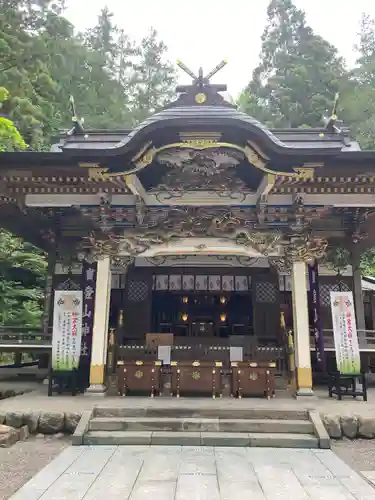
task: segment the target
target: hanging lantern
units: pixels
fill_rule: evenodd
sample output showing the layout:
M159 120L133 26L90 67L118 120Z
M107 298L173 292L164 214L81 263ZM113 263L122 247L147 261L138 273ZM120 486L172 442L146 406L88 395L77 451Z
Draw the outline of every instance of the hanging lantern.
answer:
M186 304L187 302L188 304L188 298L189 297L185 296L182 298L182 302Z
M221 296L220 298L220 302L221 304L225 304L226 302L227 301L225 296Z
M221 313L220 316L220 320L221 322L225 322L227 318L227 315L225 313Z
M182 313L181 316L182 319L185 323L188 319L188 317L187 313Z

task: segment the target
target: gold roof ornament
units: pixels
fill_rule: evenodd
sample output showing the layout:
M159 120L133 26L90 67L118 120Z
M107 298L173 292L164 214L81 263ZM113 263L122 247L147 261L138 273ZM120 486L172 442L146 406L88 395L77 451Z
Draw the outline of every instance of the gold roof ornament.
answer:
M227 90L227 85L216 85L210 83L210 79L223 68L227 64L227 60L223 59L215 68L205 75L202 68L199 68L197 75L181 61L177 60L176 65L190 76L193 80L191 85L178 86L176 90L177 92L190 95L193 103L200 105L206 104L209 98L212 100L213 96L219 92L223 92Z
M339 102L340 94L337 92L335 95L333 107L331 115L329 118L325 117L324 116L325 128L329 133L334 134L340 134L342 129L337 126L338 118L337 111ZM318 135L323 138L325 134L323 132Z

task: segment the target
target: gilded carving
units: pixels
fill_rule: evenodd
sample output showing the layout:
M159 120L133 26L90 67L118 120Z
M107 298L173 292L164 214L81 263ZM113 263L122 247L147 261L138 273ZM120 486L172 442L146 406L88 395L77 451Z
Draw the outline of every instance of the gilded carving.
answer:
M134 263L135 259L134 257L128 256L115 255L111 257L111 262L116 268L120 268L124 270L126 270L128 267Z
M291 172L286 172L273 170L267 167L267 159L262 157L248 142L243 147L237 144L226 142L220 142L214 139L198 138L164 145L158 147L152 146L151 143L145 144L133 159L134 168L125 173L128 174L133 174L149 165L157 158L159 154L166 151L179 149L180 150L192 149L202 151L209 149L213 149L217 151L225 149L239 152L243 154L250 164L266 173L298 179L306 179L314 177L314 168L296 168ZM105 173L104 177L118 176L119 172L114 173Z
M220 149L210 148L202 151L194 149L194 143L205 142L205 141L186 141L186 144L192 144L191 149L181 149L177 148L160 153L157 157L158 162L169 167L160 184L151 191L170 191L179 193L184 191L207 190L212 190L222 192L235 191L239 192L244 191L251 192L243 181L235 174L234 169L245 157L241 152L228 149ZM215 141L207 141L212 144Z
M149 209L146 213L142 224L136 224L132 227L124 230L122 234L110 232L100 238L94 234L89 235L86 239L87 248L91 248L93 258L99 259L106 255L115 256L124 254L134 256L141 254L152 246L159 245L179 240L183 238L199 237L203 238L211 237L234 241L238 245L254 248L263 255L268 255L271 250L276 251L276 246L280 245L283 232L279 229L265 231L253 230L256 222L255 214L252 209L232 209L224 208L220 209L193 207L174 207L169 209Z
M282 231L279 229L269 231L265 232L257 231L242 231L237 234L235 240L238 245L250 246L258 251L265 256L269 254L271 250L275 250L275 244L282 239Z
M291 269L289 261L283 257L270 257L268 260L270 267L273 267L277 269L278 273L283 274L289 274Z
M318 237L312 237L307 232L306 234L292 238L290 242L285 249L285 255L286 261L290 264L297 261L302 261L307 263L315 260L320 260L325 257L328 245L328 241L324 238Z

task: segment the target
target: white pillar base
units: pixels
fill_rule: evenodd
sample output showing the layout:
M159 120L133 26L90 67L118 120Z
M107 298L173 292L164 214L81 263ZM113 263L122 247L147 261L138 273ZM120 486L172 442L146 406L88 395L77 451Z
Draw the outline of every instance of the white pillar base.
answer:
M87 396L106 396L107 387L103 384L93 384L89 386L89 388L85 391L84 395Z
M294 395L295 399L307 399L305 398L312 399L317 399L317 397L312 389L308 388L299 388Z

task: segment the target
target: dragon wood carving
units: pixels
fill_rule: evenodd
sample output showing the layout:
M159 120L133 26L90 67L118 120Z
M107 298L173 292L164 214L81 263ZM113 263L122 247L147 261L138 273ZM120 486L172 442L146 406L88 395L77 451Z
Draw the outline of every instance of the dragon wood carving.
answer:
M252 192L237 176L234 169L239 163L245 159L244 154L238 151L228 149L210 149L199 151L192 149L180 149L176 148L162 152L157 155L157 161L161 164L169 167L160 184L151 190L154 192L172 190L176 191L203 190L226 191L231 190Z
M302 261L307 263L315 260L322 260L325 256L328 245L328 241L324 238L318 237L313 237L307 233L306 234L292 238L291 240L285 249L285 259L287 264L291 266L293 262Z
M103 238L92 234L86 238L87 246L92 249L93 254L102 255L116 255L121 254L140 255L153 246L168 243L186 238L208 237L234 241L238 246L252 247L265 256L282 241L282 232L278 229L265 232L259 231L254 231L254 215L251 209L211 209L190 207L186 208L175 207L167 211L160 210L158 214L147 214L142 225L137 224L134 228L125 229L122 234L109 233Z

